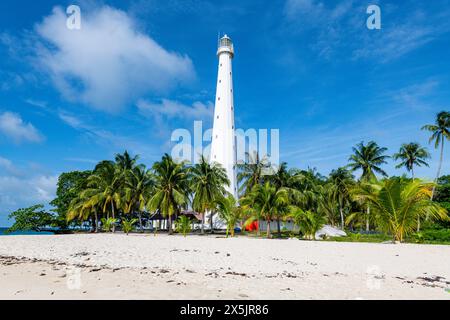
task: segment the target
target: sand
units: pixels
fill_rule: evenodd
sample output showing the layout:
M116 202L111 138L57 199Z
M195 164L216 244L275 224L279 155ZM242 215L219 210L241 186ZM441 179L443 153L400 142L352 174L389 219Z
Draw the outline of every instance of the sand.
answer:
M202 236L132 235L113 234L81 235L55 236L12 236L0 237L0 299L335 299L450 299L450 246L399 244L348 243L290 240L271 240L240 237L231 239L215 236Z

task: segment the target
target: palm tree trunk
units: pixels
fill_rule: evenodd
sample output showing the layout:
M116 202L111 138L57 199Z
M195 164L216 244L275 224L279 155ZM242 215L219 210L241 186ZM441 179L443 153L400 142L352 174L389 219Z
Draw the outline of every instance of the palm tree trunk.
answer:
M281 230L280 221L280 217L277 217L277 226L278 238L281 238Z
M115 202L111 201L112 214L112 218L115 219L115 216L114 203ZM112 225L112 232L115 233L115 220L114 223Z
M96 209L94 210L95 226L95 231L93 232L98 233L98 214Z
M168 215L168 234L171 235L173 234L172 225L172 215Z
M339 208L341 220L341 229L344 230L344 218L343 209L341 205L339 205Z
M412 178L413 183L415 179L414 169L413 166L411 166Z
M418 216L417 219L417 232L421 231L420 230L421 224L420 220L420 216Z
M366 231L369 232L370 230L370 205L367 205L367 210L366 225Z
M271 220L269 219L267 219L266 224L267 222L266 232L267 238L270 239L271 237L271 233L270 226Z
M138 214L140 229L140 230L143 234L143 227L142 218L142 214L140 210L138 213Z
M202 236L205 232L204 231L205 215L205 212L203 212L202 215L201 230L201 231Z
M213 218L213 213L211 210L210 217L210 230L211 228L210 233L212 234L214 233Z
M436 186L437 185L440 174L441 169L443 160L444 142L444 137L442 134L441 148L440 153L440 157L438 169L436 178L435 183L432 190L431 200L433 200Z

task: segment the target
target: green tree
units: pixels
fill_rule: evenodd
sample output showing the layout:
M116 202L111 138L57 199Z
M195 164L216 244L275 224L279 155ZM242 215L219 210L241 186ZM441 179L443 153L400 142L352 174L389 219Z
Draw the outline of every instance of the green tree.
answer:
M272 219L284 209L288 203L288 195L287 190L283 188L278 190L268 181L262 185L255 185L250 193L241 200L242 204L253 211L254 215L253 216L254 220L264 219L267 224L266 232L267 238L271 237L270 223ZM258 235L260 231L258 226Z
M202 223L201 232L204 233L205 214L208 210L210 214L211 233L213 231L213 211L218 199L222 198L226 193L225 186L229 186L230 182L228 178L225 170L220 164L214 163L211 164L202 156L198 164L193 167L191 171L191 187L194 194L193 202L192 203L193 209L202 215Z
M156 181L155 190L153 196L148 200L147 207L152 211L159 210L164 217L168 217L169 223L169 234L173 234L172 225L172 215L180 213L180 207L187 206L189 199L189 175L188 170L184 163L176 163L169 154L165 154L161 161L157 162L153 165L153 169Z
M69 227L67 221L67 214L71 203L81 192L87 188L87 179L92 172L90 171L74 171L61 174L58 179L56 194L56 198L49 204L54 207L53 211L57 213L56 223L58 227L62 229L66 229Z
M238 184L240 185L239 192L241 194L245 194L251 191L255 185L263 184L265 173L270 169L270 165L268 161L267 157L260 158L259 153L255 152L252 154L246 153L247 161L244 163L239 163L237 166L238 172L237 176Z
M413 181L415 179L414 166L419 166L419 167L423 165L428 167L429 165L425 160L429 159L430 155L426 148L422 147L417 143L411 143L407 144L403 144L400 149L398 153L394 154L393 159L402 161L395 167L398 168L405 167L408 172L411 172Z
M349 206L351 201L350 190L354 184L354 178L352 174L345 168L338 168L337 170L333 170L330 174L330 180L333 186L334 195L339 207L339 211L341 220L341 229L343 230L345 225L344 220L344 212L345 208Z
M294 224L299 227L299 232L306 238L311 240L315 240L315 234L322 228L325 223L326 219L322 214L309 211L304 211L296 206L291 208L290 216L293 220Z
M239 220L243 218L243 213L241 209L237 206L237 202L235 198L231 194L227 197L223 197L217 200L217 206L220 218L225 222L227 227L226 234L227 238L230 234L234 238L234 231Z
M126 213L132 213L137 212L138 216L139 226L141 232L143 232L142 214L143 214L146 204L151 197L154 191L155 183L154 177L151 171L146 169L144 165L138 165L131 169L128 174L125 180L125 184L124 191L125 192L124 203L125 204L124 211Z
M403 241L405 237L413 232L418 218L427 216L433 219L448 219L446 210L431 200L432 184L427 183L423 183L419 180L411 181L401 178L392 178L378 182L366 183L371 185L369 188L361 188L356 192L356 196L363 199L369 203L374 210L375 214L375 218L380 229L392 235L395 241Z
M182 215L176 220L175 225L176 232L181 233L185 238L190 231L191 233L192 227L191 228L192 223L191 220L187 217L183 215Z
M50 213L44 210L44 205L38 204L40 205L35 205L28 208L23 208L18 210L14 212L9 215L9 219L14 219L14 223L12 227L9 228L7 232L24 231L35 231L39 232L43 229L50 226L54 225L55 221L54 216Z
M434 196L435 190L438 180L439 179L443 161L444 145L445 140L450 139L450 113L445 111L441 111L443 112L438 113L436 117L435 124L422 126L422 130L428 131L432 133L431 137L429 139L429 143L434 142L436 150L440 145L440 159L435 182L435 186L433 186L432 195L431 197L433 200Z
M127 235L132 231L134 226L138 220L139 219L134 219L126 220L128 219L123 219L122 222L122 228L123 230L126 234Z
M349 161L349 166L352 171L362 170L362 174L360 180L360 182L366 183L373 180L376 180L376 173L380 174L383 176L387 176L387 174L381 167L382 164L386 164L389 156L385 155L387 148L379 147L377 143L371 140L366 146L363 142L359 143L356 147L353 147L354 154L350 156ZM367 205L366 231L370 231L370 205Z
M95 168L92 174L88 179L88 188L87 193L89 193L88 204L91 207L100 206L103 214L108 218L116 219L116 214L119 208L122 206L124 198L124 192L123 188L124 184L124 179L122 174L118 171L115 163L111 161L101 161ZM115 224L113 224L112 231L115 232Z

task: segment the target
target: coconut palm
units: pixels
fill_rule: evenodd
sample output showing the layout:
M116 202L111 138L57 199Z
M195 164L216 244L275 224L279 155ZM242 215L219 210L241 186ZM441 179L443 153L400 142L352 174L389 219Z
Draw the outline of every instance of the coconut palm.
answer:
M434 145L436 149L440 146L440 158L436 177L435 184L433 187L432 192L431 198L434 199L435 188L439 178L442 166L443 159L444 145L445 140L450 139L450 112L443 111L437 114L435 124L431 125L426 125L422 127L422 130L426 130L431 132L432 134L429 140L430 143L434 141Z
M376 179L376 173L380 174L383 176L387 176L387 174L381 167L382 164L386 164L389 157L390 156L384 155L388 148L379 147L377 143L371 140L366 146L363 142L359 143L356 147L353 147L354 154L350 156L349 161L349 166L352 171L362 170L362 174L359 182L368 182ZM366 231L370 231L370 207L368 204L367 207Z
M116 154L115 158L116 166L117 164L117 169L123 172L123 171L127 171L131 170L135 167L136 163L139 158L139 156L131 157L127 150L122 154Z
M253 218L256 220L263 219L267 222L267 229L266 227L267 238L271 237L270 222L276 215L285 210L288 200L288 194L286 189L282 188L278 190L267 181L264 185L255 185L250 193L245 197L242 200L243 205L253 210L254 214ZM258 235L260 230L258 226Z
M153 175L151 171L146 169L144 165L138 165L131 169L127 175L127 177L125 180L125 204L124 213L130 213L137 212L138 215L139 227L142 233L143 232L142 215L146 204L151 197L154 190L155 182Z
M338 168L337 170L333 170L330 174L330 180L333 186L334 195L337 201L339 207L339 211L341 220L341 229L344 230L344 210L346 206L348 206L351 200L350 195L350 190L354 184L354 178L352 174L345 168Z
M264 179L264 175L270 170L270 165L268 161L267 157L260 158L259 153L255 152L252 155L247 152L246 155L249 160L245 163L240 163L237 165L238 173L237 178L238 184L242 184L239 189L240 194L245 193L251 192L251 191L255 185L262 184Z
M186 237L189 232L191 232L192 228L191 225L192 223L190 219L186 216L182 215L177 219L175 223L176 231Z
M222 198L226 193L225 187L230 185L230 182L227 176L225 169L221 167L221 165L217 163L209 163L203 155L197 164L191 169L191 187L194 194L192 203L193 209L202 215L202 221L201 232L204 233L205 214L208 210L210 214L211 233L213 231L213 211L218 199Z
M147 202L147 206L149 210L154 211L159 210L164 217L168 217L169 234L173 234L172 225L172 216L179 213L181 207L186 207L189 201L188 197L189 193L188 169L184 163L176 163L169 154L165 154L161 161L154 163L153 168L156 182L154 192L151 198Z
M230 234L234 238L234 231L237 224L239 220L243 218L243 213L241 209L237 206L237 202L233 195L229 194L228 197L223 197L217 200L217 208L219 213L219 217L225 222L227 227L226 234L227 238Z
M320 186L320 188L317 212L318 212L325 216L328 222L333 226L339 224L340 217L340 213L336 195L337 194L335 184L329 183L324 186Z
M322 228L325 223L326 219L322 214L309 211L305 211L297 207L292 207L291 209L290 216L293 220L294 224L299 227L299 231L302 235L308 239L315 240L315 234Z
M289 170L286 161L277 166L271 167L273 174L267 177L267 181L269 181L277 190L284 189L287 193L290 201L294 202L305 198L305 194L296 189L296 184L304 178L298 171L294 170ZM282 217L288 213L288 209L287 204L284 209L280 207L276 214L277 230L279 239L281 236L281 221Z
M432 184L428 183L424 183L418 180L412 181L408 181L402 178L391 178L379 182L365 183L371 186L368 188L360 188L355 194L357 198L363 199L370 204L374 211L376 220L379 228L385 232L392 234L394 241L403 241L405 237L413 232L417 222L417 218L427 216L431 218L442 219L447 219L447 211L435 203L431 201Z
M387 174L381 167L382 164L386 164L389 156L385 155L387 148L379 147L377 143L371 140L366 146L363 142L359 143L356 147L353 147L354 154L349 157L349 166L352 171L362 170L361 181L368 181L376 179L376 173L380 174L383 176L387 176Z
M411 143L407 144L403 144L400 149L399 152L393 155L393 160L402 160L396 167L397 168L405 167L408 172L411 172L413 181L415 177L414 170L414 166L419 166L419 167L423 165L428 167L429 165L425 160L430 158L430 155L426 148L422 147L417 143Z
M88 188L85 193L88 194L88 202L91 207L98 205L102 208L102 213L107 215L108 219L111 213L111 217L114 221L115 219L117 209L122 206L124 194L123 191L123 179L122 175L118 173L115 163L111 161L101 161L95 168L92 175L88 177ZM115 226L113 223L112 227L112 231L115 232Z
M138 220L136 219L126 220L128 219L124 219L123 218L122 223L123 232L125 232L127 236L133 229L133 227Z

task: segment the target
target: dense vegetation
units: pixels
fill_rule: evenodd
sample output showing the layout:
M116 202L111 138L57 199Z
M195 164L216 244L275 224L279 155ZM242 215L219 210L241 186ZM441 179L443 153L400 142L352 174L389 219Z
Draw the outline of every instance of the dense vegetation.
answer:
M192 231L193 222L184 212L190 209L199 214L193 220L202 220L200 233L205 233L204 226L210 222L210 232L214 232L212 216L218 215L227 227L227 236L234 236L237 225L242 230L253 222L266 221L265 237L282 237L285 232L283 226L286 221L292 221L296 227L296 234L307 239L314 239L316 233L325 223L347 231L349 235L344 240L356 241L368 239L422 242L450 242L449 219L446 211L450 208L450 176L440 177L444 152L444 144L450 137L450 112L440 112L436 118L436 123L422 128L431 132L430 142L440 149L440 158L436 182L425 182L415 177L415 167L428 165L429 153L426 148L414 143L403 144L392 157L374 141L362 142L355 146L346 166L332 171L328 177L323 176L314 169L302 170L290 167L285 163L275 167L258 154L248 155L250 162L238 164L239 200L226 192L226 187L229 183L225 170L221 166L202 157L199 163L193 165L184 162L178 163L166 154L149 169L128 153L118 154L113 161L101 161L90 171L63 173L58 180L57 199L51 202L53 214L43 211L42 205L19 210L9 215L16 220L11 230L26 229L40 230L50 226L64 231L87 226L93 232L115 232L118 227L127 234L135 229L143 232L148 221L158 215L167 220L167 230L169 234L176 232L186 235ZM391 158L397 163L397 168L403 167L412 175L397 177L388 177L383 167ZM270 222L275 222L276 230L270 230ZM362 172L357 180L354 172ZM255 234L259 236L261 232L258 226Z

